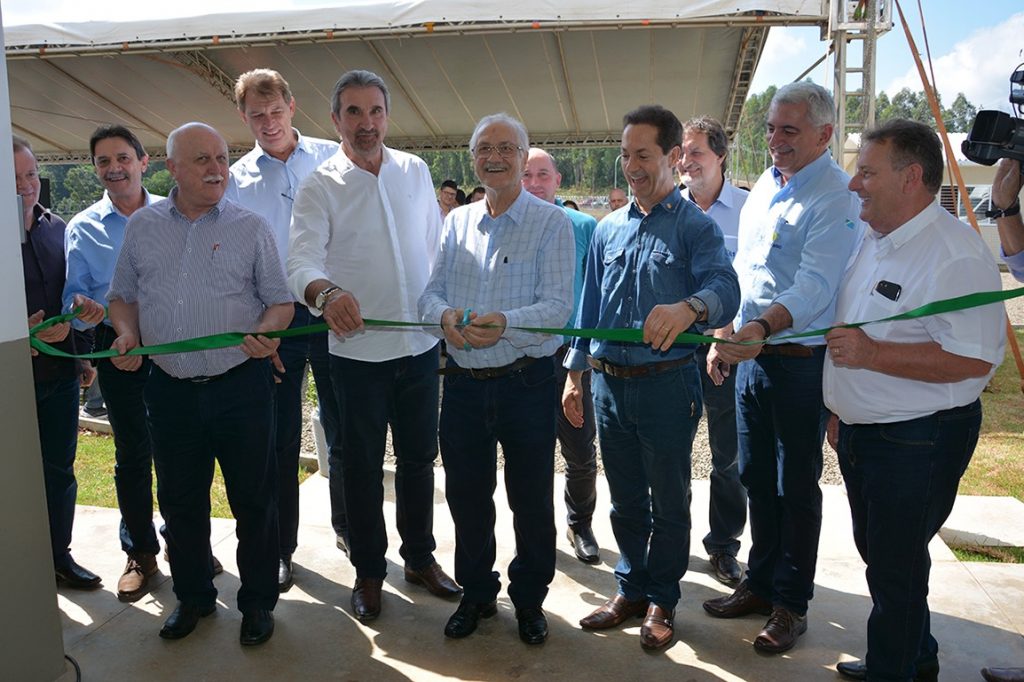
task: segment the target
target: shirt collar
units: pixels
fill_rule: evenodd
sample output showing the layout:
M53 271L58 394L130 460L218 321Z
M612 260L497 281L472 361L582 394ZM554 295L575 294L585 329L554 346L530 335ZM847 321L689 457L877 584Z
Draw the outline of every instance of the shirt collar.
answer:
M735 202L735 188L728 180L724 180L723 184L718 196L712 204L718 203L730 210ZM682 198L691 202L697 205L687 187L681 187L680 191Z
M97 211L98 216L101 221L114 213L123 216L113 203L105 189L103 196ZM148 206L152 204L152 198L149 192L143 186L144 201L143 206Z
M229 201L226 192L215 206L194 221L191 220L177 209L176 204L176 199L178 192L178 187L174 186L168 196L166 202L168 212L173 216L179 217L188 222L198 222L210 216L217 218L225 209Z
M285 163L289 160L297 153L311 153L310 145L302 135L299 130L293 127L291 129L297 140L297 145L287 160L281 161L270 155L256 142L253 152L259 152L255 153L247 154L244 160L245 164L251 168L257 167L258 163L263 160Z
M678 186L673 186L672 190L651 210L652 216L659 208L670 213L675 213L683 202L683 198L680 190ZM642 220L645 216L641 211L635 199L629 205L629 217Z
M474 202L481 204L482 216L478 224L478 229L486 233L491 231L494 226L505 219L510 220L513 224L518 225L523 223L530 198L537 199L524 189L520 188L519 194L507 210L497 217L491 217L486 207L486 199L479 202Z
M785 187L791 187L797 190L802 184L819 175L829 163L831 157L827 148L819 157L798 171L786 182ZM782 186L781 182L782 176L781 172L773 165L770 169L777 186Z
M338 148L335 154L337 160L339 172L346 173L355 170L366 172L359 168L345 152L343 145L339 144ZM381 168L382 172L387 165L393 161L392 151L386 146L382 146L382 159Z

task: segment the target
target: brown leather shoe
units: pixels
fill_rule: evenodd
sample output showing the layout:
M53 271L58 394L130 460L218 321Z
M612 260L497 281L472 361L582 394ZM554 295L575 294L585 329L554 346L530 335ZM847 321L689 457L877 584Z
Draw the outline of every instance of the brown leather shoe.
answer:
M381 594L383 579L377 578L357 578L354 585L351 600L351 604L355 617L361 622L368 622L377 618L381 611Z
M807 629L807 616L801 616L783 607L776 606L764 627L754 641L753 645L758 651L771 654L783 653L794 646L799 636L805 633Z
M445 573L436 561L421 569L414 569L406 565L404 569L404 578L407 582L425 587L431 594L443 598L453 598L461 596L463 591L455 581Z
M158 568L155 555L146 553L135 553L128 556L127 563L123 573L118 582L117 589L117 598L123 602L133 602L138 600L146 593L148 585L148 579L157 572Z
M1024 668L990 668L986 667L981 669L981 676L988 682L1024 682Z
M674 631L673 621L674 611L669 612L656 604L651 603L648 608L640 632L641 646L646 650L658 650L664 648L672 642Z
M617 594L587 616L579 621L581 627L587 629L605 629L615 627L632 617L640 617L646 613L649 603L645 598L633 601L627 599L621 593Z
M731 595L708 600L703 603L703 607L709 615L719 618L732 618L744 616L754 613L762 615L770 615L772 611L772 606L770 602L756 595L749 589L747 581L743 581Z

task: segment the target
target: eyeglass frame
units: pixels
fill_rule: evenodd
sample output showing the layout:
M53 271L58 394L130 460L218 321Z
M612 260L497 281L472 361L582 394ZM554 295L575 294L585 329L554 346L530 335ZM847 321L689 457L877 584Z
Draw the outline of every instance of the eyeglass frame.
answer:
M475 158L487 159L496 151L500 158L507 159L513 158L516 153L523 153L523 147L509 143L502 143L498 145L481 145L471 150ZM506 147L505 152L501 149L504 145ZM486 155L482 152L486 149Z

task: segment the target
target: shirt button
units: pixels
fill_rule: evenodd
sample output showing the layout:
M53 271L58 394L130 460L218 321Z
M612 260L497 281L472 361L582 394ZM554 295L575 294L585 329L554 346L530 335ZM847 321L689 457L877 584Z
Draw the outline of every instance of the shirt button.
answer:
M187 249L187 253L191 253L193 249L189 248Z
M177 328L177 332L181 332L182 330L182 328Z
M178 300L178 304L181 305L183 304L183 301L182 300Z

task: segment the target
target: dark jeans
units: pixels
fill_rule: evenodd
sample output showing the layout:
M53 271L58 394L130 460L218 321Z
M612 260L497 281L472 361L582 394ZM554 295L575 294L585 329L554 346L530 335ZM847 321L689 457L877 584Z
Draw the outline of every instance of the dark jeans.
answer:
M873 603L867 626L867 669L870 680L910 680L915 677L917 664L935 662L939 646L930 631L930 616L927 601L930 560L928 545L949 515L955 501L959 481L967 467L977 443L982 417L981 402L976 400L970 404L912 420L888 424L852 425L840 424L838 455L850 502L856 547L867 565L866 576Z
M383 465L388 427L390 426L396 461L395 487L397 528L402 539L400 553L408 567L419 569L434 563L433 552L436 546L432 530L434 486L434 462L437 456L438 392L438 350L436 346L425 353L381 362L367 362L330 356L331 377L342 409L342 458L348 525L350 558L359 578L383 578L386 573L385 554L388 544L384 515Z
M740 478L736 426L736 367L732 367L730 373L720 386L716 386L706 372L706 362L710 345L705 344L698 347L695 358L700 376L712 459L712 471L710 477L710 501L709 512L710 530L703 540L704 547L709 554L722 553L736 557L740 547L739 538L743 531L747 517L747 493Z
M340 456L340 419L337 399L331 383L328 350L327 331L316 334L283 338L277 352L286 371L275 386L277 487L280 536L280 549L282 556L289 556L296 551L299 522L299 495L298 472L301 446L303 397L302 388L307 362L311 367L317 391L320 417L330 454L329 461ZM342 472L331 467L330 487L332 522L339 534L347 533L346 526ZM296 303L291 328L306 326L316 322L306 306Z
M680 598L679 582L688 566L691 523L690 510L691 448L701 414L700 382L695 365L691 364L648 377L625 379L595 372L593 381L598 434L605 471L611 496L611 524L621 554L615 572L619 590L628 600L648 599L671 612Z
M52 553L55 568L62 569L69 567L71 542L77 492L77 483L74 471L74 462L76 453L79 400L79 382L77 378L35 382L34 386L37 416Z
M758 596L801 615L805 614L812 595L821 522L822 494L818 483L822 467L822 449L827 413L823 405L821 384L824 347L817 347L812 357L760 356L737 365L737 423L741 479L747 488L750 512L751 540L747 575L750 589Z
M446 495L456 529L455 578L464 587L464 599L471 602L487 602L495 599L501 587L498 573L493 570L496 554L494 491L496 487L496 445L501 442L504 456L504 477L508 502L513 515L516 556L508 566L509 596L517 608L539 607L543 602L555 570L555 533L553 495L556 386L552 359L548 356L504 377L480 380L464 375L445 376L439 435L441 452L446 474Z
M568 349L568 345L560 347L555 356L557 437L566 466L564 500L567 513L567 522L570 528L590 528L596 504L597 461L595 444L596 432L590 370L583 372L582 378L583 398L583 426L577 429L565 418L560 399L568 374L562 363Z
M175 595L183 604L212 605L218 594L213 582L210 536L210 486L213 479L215 458L220 465L231 510L236 520L237 558L241 583L237 599L239 609L273 609L278 599L277 571L279 556L277 509L273 487L275 483L273 445L274 423L273 384L268 360L250 360L205 384L173 378L154 366L145 390L157 477L160 509L166 523L166 535Z
M127 553L138 553L158 554L160 549L153 522L152 467L153 455L144 400L144 390L153 365L148 356L144 356L142 366L136 371L123 371L116 368L109 359L99 360L97 366L98 381L106 403L115 446L115 463L114 478L121 517L119 534L122 550ZM116 338L116 333L104 323L97 327L94 347L98 350L107 350Z

